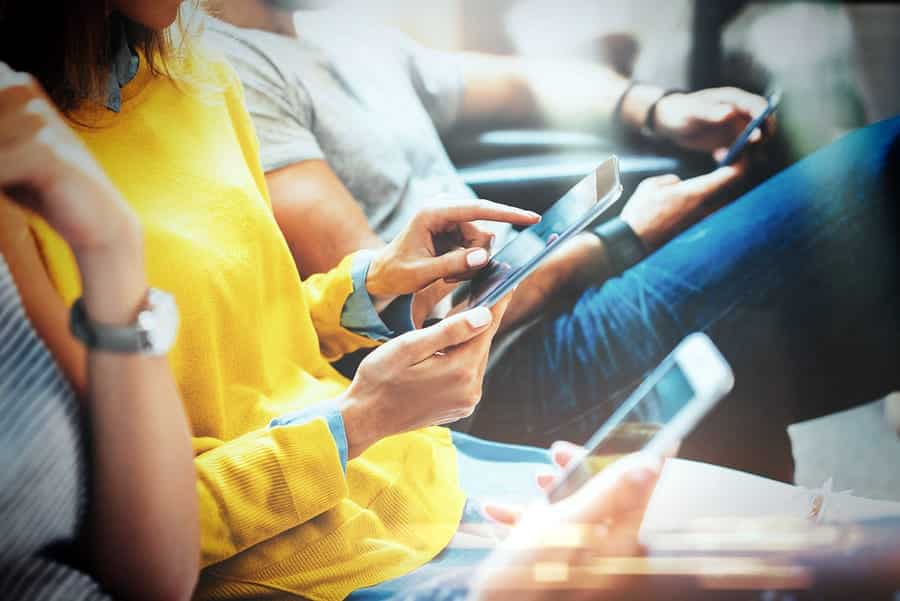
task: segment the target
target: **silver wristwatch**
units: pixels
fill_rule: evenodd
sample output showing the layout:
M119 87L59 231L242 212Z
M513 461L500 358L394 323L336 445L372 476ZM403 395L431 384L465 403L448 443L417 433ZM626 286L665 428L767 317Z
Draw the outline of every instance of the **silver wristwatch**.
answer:
M83 298L77 300L71 310L70 326L72 334L90 349L126 354L139 354L149 356L161 356L167 354L174 344L177 336L179 321L179 314L175 300L170 294L153 288L148 291L146 303L132 326L111 326L91 321L85 310Z

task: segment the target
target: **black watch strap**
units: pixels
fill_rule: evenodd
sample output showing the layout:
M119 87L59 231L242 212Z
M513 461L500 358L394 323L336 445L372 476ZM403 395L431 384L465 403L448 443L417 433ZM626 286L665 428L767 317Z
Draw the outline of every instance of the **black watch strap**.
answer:
M630 225L620 218L616 217L592 228L591 232L603 241L606 253L610 266L613 275L619 275L638 263L646 257L647 252L642 242Z
M135 354L143 352L145 345L140 333L136 327L109 326L92 322L85 311L83 296L73 304L70 315L70 326L73 336L84 344L87 348L116 353Z
M647 112L641 131L642 135L649 138L655 138L658 136L655 125L656 119L656 114L659 103L664 99L672 95L685 93L684 91L679 89L667 89L652 103Z

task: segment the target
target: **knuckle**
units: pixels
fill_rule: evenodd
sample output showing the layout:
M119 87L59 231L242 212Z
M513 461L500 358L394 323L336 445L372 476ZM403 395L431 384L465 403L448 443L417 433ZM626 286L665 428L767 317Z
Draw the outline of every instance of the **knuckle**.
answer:
M655 177L648 178L642 181L638 186L635 193L645 193L654 190L658 185L658 176L653 176Z
M482 387L479 385L474 388L470 397L470 403L473 407L477 405L482 400L483 394Z
M52 128L45 126L37 131L33 141L34 146L36 151L40 153L49 160L62 160L60 145L57 142L55 133Z
M20 72L16 72L14 79L18 84L20 86L28 88L36 92L40 89L41 86L36 77L29 73Z
M8 76L4 78L5 82L3 87L9 89L28 89L36 91L39 85L36 79L31 74L17 71L12 71Z
M456 365L451 371L451 376L455 381L464 383L467 381L467 377L468 373L466 367L462 365Z
M25 104L23 108L23 113L28 116L41 118L45 123L50 121L50 117L54 113L48 101L40 97L34 97Z

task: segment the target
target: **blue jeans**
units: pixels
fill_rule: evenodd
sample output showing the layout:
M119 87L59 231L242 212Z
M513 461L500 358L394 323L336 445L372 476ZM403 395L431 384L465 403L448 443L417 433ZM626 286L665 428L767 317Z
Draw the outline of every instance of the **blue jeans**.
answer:
M898 189L900 117L852 133L773 178L683 233L625 274L587 291L528 332L488 375L483 402L472 424L471 434L489 439L543 446L558 438L584 441L632 388L691 331L708 333L735 369L736 388L685 443L682 455L784 479L792 477L792 463L785 425L877 398L900 384L900 253L898 249Z

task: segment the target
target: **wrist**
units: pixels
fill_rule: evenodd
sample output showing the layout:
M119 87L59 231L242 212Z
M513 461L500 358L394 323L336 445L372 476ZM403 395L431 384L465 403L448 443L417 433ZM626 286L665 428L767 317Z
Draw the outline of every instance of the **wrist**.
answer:
M601 240L591 232L584 232L573 238L573 243L576 247L576 253L575 269L570 278L571 284L581 289L597 282L598 278L605 279L606 273L605 265L606 259L604 246Z
M652 219L647 218L639 212L634 213L623 211L619 218L628 225L639 239L648 252L657 249L665 243L665 235L660 225Z
M346 393L337 400L337 405L344 423L344 428L348 446L348 459L353 459L357 457L382 437L378 434L376 425L371 411L366 410L363 403Z
M669 112L667 109L669 103L674 102L679 102L681 98L686 95L685 92L678 90L667 90L662 95L655 103L648 115L645 127L651 131L657 136L674 141L677 133L666 125L666 120L660 118L660 115L665 115Z
M647 118L653 106L661 100L666 94L665 90L657 86L645 84L636 84L629 87L620 102L620 112L622 123L635 130L641 130L647 123Z
M146 300L148 285L143 258L143 247L139 239L131 239L126 243L119 244L114 247L95 247L88 251L76 251L76 257L82 281L82 291L86 313L92 320L109 325L123 325L132 323Z
M383 249L382 251L374 252L370 261L366 276L366 289L377 312L381 312L398 296L391 291L390 279L386 274L388 262L384 256L385 252Z
M648 255L646 246L629 221L622 217L618 217L610 220L592 229L594 236L603 243L605 255L610 275L615 276L623 273L644 259Z

